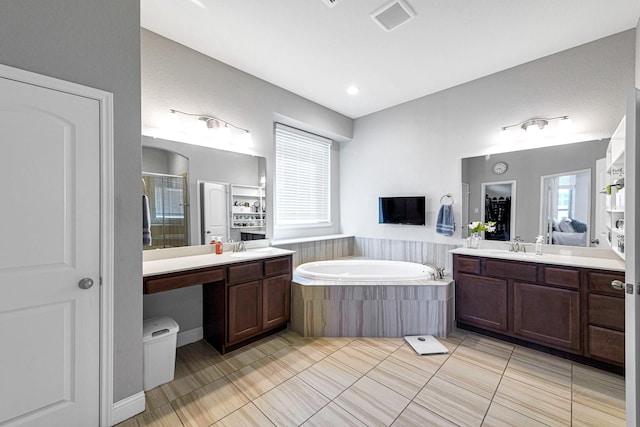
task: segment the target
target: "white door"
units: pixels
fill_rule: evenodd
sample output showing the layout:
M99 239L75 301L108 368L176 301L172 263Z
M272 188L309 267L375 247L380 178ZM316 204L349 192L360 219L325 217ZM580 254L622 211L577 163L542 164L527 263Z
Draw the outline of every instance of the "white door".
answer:
M2 228L0 243L0 426L94 426L99 424L99 396L100 234L100 120L99 101L0 77L0 170L2 175L0 199L0 221ZM93 281L93 287L81 290L79 283L87 287Z
M595 203L594 239L591 246L605 249L610 248L607 236L608 230L606 222L607 221L606 208L606 194L600 192L607 186L606 158L596 160L596 184L592 192Z
M211 236L217 236L221 238L224 243L229 239L228 227L228 209L227 205L228 195L226 184L212 183L206 182L201 184L202 198L203 237L203 244L209 244Z
M640 353L638 338L640 315L640 226L640 220L638 216L640 212L640 160L637 145L640 141L640 91L636 89L633 95L629 97L627 107L625 141L625 193L626 198L625 209L625 279L627 286L627 292L625 296L625 372L626 394L626 425L630 427L636 427L640 421L640 405L637 400L640 395L640 361L638 357Z

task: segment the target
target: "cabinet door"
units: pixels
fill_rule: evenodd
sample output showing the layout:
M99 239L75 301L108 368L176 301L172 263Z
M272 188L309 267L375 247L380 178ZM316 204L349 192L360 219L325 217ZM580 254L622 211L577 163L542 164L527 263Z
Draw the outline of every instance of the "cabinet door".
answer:
M263 299L263 328L267 329L285 324L289 320L290 312L290 280L288 275L283 275L270 278L263 279L263 289L262 293Z
M229 308L228 319L228 342L232 343L252 336L258 333L262 330L262 281L254 281L228 287Z
M580 295L578 291L563 289L518 282L514 282L514 334L519 337L523 337L536 342L565 350L580 351Z
M463 323L484 328L505 332L508 328L507 315L507 281L505 280L484 277L467 274L459 274L456 281L456 313L457 321Z

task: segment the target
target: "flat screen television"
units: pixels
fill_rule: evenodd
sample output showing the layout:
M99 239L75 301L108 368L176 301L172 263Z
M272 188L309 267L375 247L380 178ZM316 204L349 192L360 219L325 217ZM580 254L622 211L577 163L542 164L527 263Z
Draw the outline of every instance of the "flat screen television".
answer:
M425 196L411 196L407 197L379 197L379 224L386 224L425 225Z

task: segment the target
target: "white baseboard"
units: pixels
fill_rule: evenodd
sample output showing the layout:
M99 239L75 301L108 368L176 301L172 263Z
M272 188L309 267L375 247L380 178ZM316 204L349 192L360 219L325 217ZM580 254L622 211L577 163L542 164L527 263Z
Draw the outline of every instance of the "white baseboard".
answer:
M114 403L113 406L111 418L111 425L115 425L144 411L145 409L145 395L142 391L134 395L133 395Z
M203 327L199 327L192 329L177 333L177 347L179 347L196 342L202 340L204 336L203 333Z

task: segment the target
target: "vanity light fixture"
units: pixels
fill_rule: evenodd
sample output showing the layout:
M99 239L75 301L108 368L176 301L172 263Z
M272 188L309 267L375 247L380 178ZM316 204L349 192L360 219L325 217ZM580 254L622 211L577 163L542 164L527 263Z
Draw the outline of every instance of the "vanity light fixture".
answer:
M507 135L512 128L519 128L528 134L535 134L545 129L551 121L559 120L558 126L562 129L565 129L571 125L571 119L567 116L557 116L559 117L545 118L532 118L519 123L502 127L500 131L500 136L501 138Z
M242 132L241 139L243 147L252 147L253 143L250 130L235 125L229 122L213 116L189 113L174 109L170 109L169 112L170 112L169 117L174 116L178 117L178 114L195 117L197 117L197 120L203 121L207 129L213 129L217 131L224 142L229 143L232 141L231 136L231 128L237 129L237 130Z

